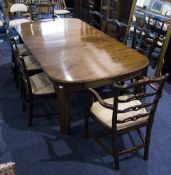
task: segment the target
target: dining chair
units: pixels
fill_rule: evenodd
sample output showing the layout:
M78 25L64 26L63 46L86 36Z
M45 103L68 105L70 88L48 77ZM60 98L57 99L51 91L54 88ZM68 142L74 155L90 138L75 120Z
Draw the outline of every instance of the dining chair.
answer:
M135 49L148 57L151 63L153 68L155 68L156 65L162 49L164 41L165 41L167 30L167 28L164 30L165 23L159 20L157 20L149 18L147 23L144 28L140 28L139 26L135 26L134 28L134 32L133 36L132 43L131 47Z
M149 156L149 148L150 144L151 132L153 124L155 118L155 114L165 81L168 76L167 74L159 77L154 77L152 78L147 76L140 79L127 84L122 85L116 84L113 85L113 94L114 94L112 98L102 99L100 95L93 89L89 89L89 98L85 118L85 137L88 138L88 136L94 138L96 142L100 144L107 152L113 156L116 170L120 169L119 168L119 156L125 154L133 152L143 148L144 150L144 154L143 156L144 160L147 160ZM126 134L135 133L136 131L141 140L137 140L137 136L130 138L133 145L132 147L128 146L123 148L123 145L117 143L125 143L122 136ZM95 126L91 127L89 122L90 116L94 123L99 125L101 129L97 130ZM109 144L108 140L102 139L103 137L110 138L107 136L111 136L112 142L110 150L109 145L107 146L106 142ZM96 97L97 101L94 100ZM93 123L91 120L91 124Z
M98 29L102 28L101 27L101 23L102 23L103 16L100 12L96 11L94 11L90 10L90 24Z
M18 88L20 79L19 65L18 58L22 57L24 60L26 66L26 70L27 70L29 76L32 75L42 72L42 70L39 64L33 56L28 50L24 44L17 44L17 42L14 37L10 37L10 42L12 54L12 68L14 75L14 79Z
M38 3L33 4L35 5L29 5L31 6L32 20L37 20L49 18L51 17L54 18L54 7L55 5L49 1L45 0L46 1L41 1L39 0Z
M157 63L158 59L160 56L164 42L165 41L168 28L169 24L168 24L162 20L158 19L155 19L153 25L148 26L149 32L150 37L147 37L146 39L149 43L153 43L153 41L155 41L152 48L150 53L148 55L148 59L149 57L150 61L153 61L154 62L153 67L154 69Z
M123 33L122 35L123 27L126 25L120 22L116 19L111 19L107 18L106 21L107 19L107 24L106 33L111 36L115 38L120 41L121 41L125 40L123 38Z
M26 105L28 102L28 113L29 119L28 126L32 126L33 118L37 117L41 117L48 116L57 115L57 113L51 113L39 115L35 115L34 112L34 102L36 99L40 99L45 98L43 99L47 100L47 98L55 98L56 96L55 90L52 83L45 73L43 72L29 76L24 59L21 57L19 60L21 76L21 83L23 84L22 88L23 87L22 91L23 109L24 110L26 109Z
M52 4L56 5L54 7L54 16L56 17L60 17L61 15L65 17L71 13L69 10L68 11L66 5L65 0L52 0Z
M31 18L31 15L29 11L29 9L25 4L21 3L17 3L13 4L10 8L10 11L12 14L16 13L20 13L18 14L18 18L17 19L13 19L9 21L9 27L15 27L17 25L28 22L31 22L31 19L27 18L23 18L23 14L28 16L28 14Z

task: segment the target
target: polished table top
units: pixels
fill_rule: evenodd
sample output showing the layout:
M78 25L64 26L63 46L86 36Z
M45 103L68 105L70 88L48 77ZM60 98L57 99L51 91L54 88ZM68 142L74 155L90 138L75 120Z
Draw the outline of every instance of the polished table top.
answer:
M50 79L56 82L64 84L88 82L119 77L130 74L135 73L147 67L148 63L148 59L144 56L136 51L128 47L122 43L114 39L84 22L78 19L70 18L69 19L65 18L65 19L50 20L40 21L36 21L29 23L24 23L16 27L17 31L29 49L40 64L44 71L46 72Z

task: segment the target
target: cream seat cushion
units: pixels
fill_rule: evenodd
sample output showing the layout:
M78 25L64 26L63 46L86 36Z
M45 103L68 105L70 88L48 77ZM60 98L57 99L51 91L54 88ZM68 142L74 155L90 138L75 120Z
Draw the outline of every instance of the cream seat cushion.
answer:
M30 22L32 21L30 19L26 19L22 18L23 19L19 19L11 20L9 21L9 25L10 27L14 27L20 24Z
M36 74L32 76L29 77L32 91L32 93L36 95L49 94L55 93L55 91L52 83L44 72L42 73Z
M24 56L31 55L31 53L27 48L25 45L26 44L17 44L18 52L19 50L19 55Z
M54 14L57 15L62 15L69 14L71 12L67 10L54 10Z
M29 71L37 70L41 69L40 65L39 64L32 55L27 55L29 56L25 56L23 57L26 67L26 69Z
M94 102L91 108L91 111L98 120L107 126L107 127L112 128L112 120L113 110L108 109L104 107L98 102ZM148 115L146 116L138 119L134 121L131 121L122 123L118 123L117 126L117 130L120 130L129 127L146 122L148 122L147 121L149 117ZM119 113L117 117L117 119L123 121L123 120L129 118L127 117L132 117L139 114L146 114L147 112L145 108L143 108L137 111L133 111L125 113ZM118 103L118 108L119 110L123 110L129 107L136 106L134 105L139 105L142 103L138 100L133 100L133 101L125 103ZM110 99L105 99L105 103L106 102L110 104L113 104L113 98L108 98ZM123 100L124 100L131 96L120 96L119 98Z

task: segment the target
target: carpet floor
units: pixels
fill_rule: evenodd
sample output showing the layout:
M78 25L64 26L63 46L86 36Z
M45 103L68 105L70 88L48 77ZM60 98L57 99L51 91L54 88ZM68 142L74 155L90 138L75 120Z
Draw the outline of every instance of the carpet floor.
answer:
M81 175L114 175L167 175L171 174L171 122L171 111L170 107L171 101L171 85L166 83L163 94L163 96L158 107L152 132L152 136L150 148L150 156L148 161L144 161L142 158L142 150L136 153L121 157L120 166L120 171L114 171L113 158L105 152L92 139L84 140L83 118L85 102L85 93L83 92L71 95L71 103L70 107L71 111L72 131L69 137L60 133L58 116L55 116L50 120L46 118L36 119L33 121L33 125L30 129L27 125L28 118L27 113L22 111L19 89L16 88L11 71L10 61L11 57L9 42L3 36L4 41L0 43L0 163L11 161L15 161L16 165L17 175ZM47 112L49 108L54 110L57 108L56 101L51 100L45 103L41 101L36 103L38 109L42 112ZM128 142L127 137L122 137L122 145L127 144Z

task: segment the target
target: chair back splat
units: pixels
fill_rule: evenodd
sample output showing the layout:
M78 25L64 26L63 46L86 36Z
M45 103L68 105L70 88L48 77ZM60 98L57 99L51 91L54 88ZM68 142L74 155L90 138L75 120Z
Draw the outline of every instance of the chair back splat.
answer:
M114 84L113 87L114 94L112 98L108 98L103 100L99 94L93 89L89 89L90 97L86 114L85 119L85 134L86 138L91 135L107 152L113 156L116 170L120 169L119 168L119 156L128 153L144 148L144 160L148 159L150 139L151 135L151 131L153 124L158 103L161 96L165 81L168 76L167 74L162 76L152 78L148 76L142 77L133 78L129 84L119 85L121 84ZM119 146L117 141L120 136L128 133L136 130L140 139L137 142L137 137L130 139L133 143L132 147L125 148L120 149L121 146ZM89 116L98 124L103 128L100 132L95 131L95 127L89 130ZM112 135L112 148L110 149L104 144L105 140L100 138L108 135ZM97 101L92 100L96 97ZM141 129L145 126L145 130ZM136 142L133 141L136 139Z
M123 38L122 33L122 32L124 25L124 24L120 22L116 19L111 19L107 18L106 20L107 22L106 33L115 38L119 40L120 41L122 41L122 36Z
M101 23L102 23L103 16L100 12L96 11L90 11L90 24L98 29L102 28L101 27Z
M52 3L55 4L55 5L59 11L60 10L66 9L66 4L64 0L52 0Z

